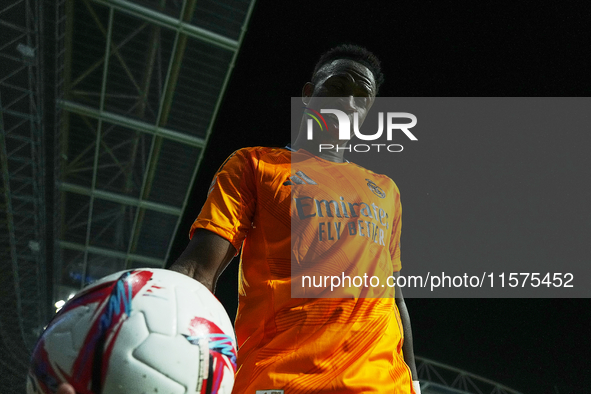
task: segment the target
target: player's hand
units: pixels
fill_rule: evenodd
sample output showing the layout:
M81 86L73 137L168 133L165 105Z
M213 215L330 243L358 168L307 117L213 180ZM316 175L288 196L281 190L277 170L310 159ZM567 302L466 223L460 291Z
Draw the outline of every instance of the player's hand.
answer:
M73 386L67 383L62 383L58 388L56 394L76 394L76 393Z

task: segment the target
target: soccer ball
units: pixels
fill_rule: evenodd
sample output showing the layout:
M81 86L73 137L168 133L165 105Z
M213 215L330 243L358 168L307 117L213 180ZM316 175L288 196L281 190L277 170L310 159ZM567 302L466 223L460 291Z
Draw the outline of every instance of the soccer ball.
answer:
M231 322L223 307L213 294L201 284L185 275L164 269L142 269L121 272L108 276L82 290L64 305L47 327L34 349L27 384L27 394L53 394L61 382L70 382L79 394L151 394L212 393L229 394L232 389L236 367L236 342Z

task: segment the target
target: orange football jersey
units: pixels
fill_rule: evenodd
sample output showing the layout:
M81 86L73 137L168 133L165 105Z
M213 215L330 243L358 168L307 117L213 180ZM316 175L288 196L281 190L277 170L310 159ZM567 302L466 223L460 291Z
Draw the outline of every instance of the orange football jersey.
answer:
M413 393L411 375L402 355L403 332L399 313L395 303L394 288L387 284L387 277L400 270L400 252L401 210L399 190L389 177L375 173L351 163L333 163L314 156L303 150L292 152L288 149L257 147L238 150L220 167L214 179L206 202L191 229L191 236L197 227L209 230L227 239L238 250L242 249L239 284L239 306L235 323L238 345L238 367L233 393L279 392L290 393Z

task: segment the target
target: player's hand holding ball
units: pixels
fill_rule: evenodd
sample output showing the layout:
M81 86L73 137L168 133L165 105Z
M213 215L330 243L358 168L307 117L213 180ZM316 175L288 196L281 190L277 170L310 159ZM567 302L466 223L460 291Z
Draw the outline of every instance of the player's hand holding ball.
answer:
M117 273L102 279L81 291L65 304L50 323L35 347L27 383L27 394L136 394L152 392L181 394L192 393L212 393L229 394L232 389L236 364L236 348L232 325L223 307L211 292L198 282L182 274L162 269L142 269Z
M74 389L72 385L66 383L62 383L58 388L56 394L76 394Z

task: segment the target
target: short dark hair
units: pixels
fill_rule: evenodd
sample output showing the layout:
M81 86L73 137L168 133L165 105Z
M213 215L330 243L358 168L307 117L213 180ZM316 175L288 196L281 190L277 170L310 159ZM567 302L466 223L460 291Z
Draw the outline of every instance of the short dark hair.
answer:
M360 46L349 44L342 44L327 51L321 56L314 69L312 76L312 82L315 82L317 72L325 65L340 59L348 59L359 63L367 67L373 74L376 84L376 94L380 87L384 81L384 77L381 68L379 59L371 52L365 48Z

